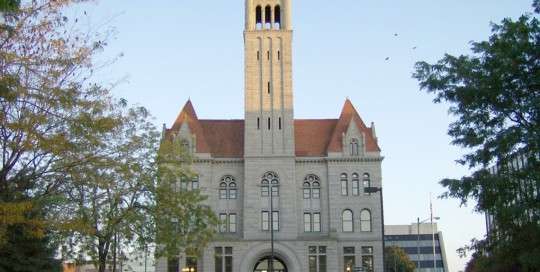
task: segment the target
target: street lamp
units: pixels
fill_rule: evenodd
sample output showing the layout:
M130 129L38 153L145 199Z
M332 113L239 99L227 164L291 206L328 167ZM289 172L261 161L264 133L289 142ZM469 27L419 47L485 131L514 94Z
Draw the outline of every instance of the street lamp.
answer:
M431 228L432 232L432 237L433 257L433 267L435 272L436 270L436 258L435 243L434 234L433 221L438 219L439 221L440 217L435 217L431 214L430 218L420 221L420 219L418 216L417 220L417 269L420 269L420 224L425 222L430 221Z
M274 272L273 264L275 252L274 254L274 220L273 215L274 217L274 211L273 202L274 192L276 195L274 196L279 196L279 184L274 181L275 180L270 180L268 183L260 187L268 187L268 194L270 202L270 209L269 216L271 248L270 256L269 261L269 272Z
M380 192L380 196L381 214L381 218L382 228L381 226L382 232L382 248L383 256L382 254L383 266L383 272L385 272L386 271L385 266L386 266L385 259L385 253L384 255L385 247L385 237L384 231L385 233L384 218L383 198L383 188L381 187L365 187L364 189L364 193L373 193Z

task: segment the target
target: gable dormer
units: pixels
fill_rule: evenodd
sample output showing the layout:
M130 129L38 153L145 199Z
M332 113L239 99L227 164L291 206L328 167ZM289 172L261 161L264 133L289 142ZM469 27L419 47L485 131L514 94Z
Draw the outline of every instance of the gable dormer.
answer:
M190 100L188 100L169 131L168 135L172 140L177 142L185 148L191 153L196 153L200 155L206 154L210 156L211 151L205 139L204 131L199 120L192 104Z
M344 105L339 119L333 132L328 146L327 153L329 157L344 156L362 156L369 153L374 153L378 154L380 151L373 129L367 127L354 107L349 99L347 99Z
M365 137L363 132L359 129L354 120L354 118L352 118L349 123L347 130L343 133L342 138L343 145L342 148L342 152L343 156L358 157L365 155Z

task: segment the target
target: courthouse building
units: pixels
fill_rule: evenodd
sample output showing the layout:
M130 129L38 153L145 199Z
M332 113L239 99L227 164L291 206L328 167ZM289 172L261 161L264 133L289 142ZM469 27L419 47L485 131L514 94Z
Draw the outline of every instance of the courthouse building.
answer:
M192 185L208 197L207 202L223 222L215 239L198 258L182 256L172 262L162 259L157 262L156 271L250 272L268 270L271 253L271 232L274 237L274 272L313 272L354 271L361 267L368 271L382 272L382 231L380 192L364 192L365 187L381 187L381 163L383 159L373 124L367 126L349 100L345 100L341 113L336 113L337 118L321 119L295 119L293 105L292 41L291 0L245 0L245 120L213 120L199 119L191 102L187 102L170 128L165 128L165 135L189 149L194 155L193 169L199 177Z

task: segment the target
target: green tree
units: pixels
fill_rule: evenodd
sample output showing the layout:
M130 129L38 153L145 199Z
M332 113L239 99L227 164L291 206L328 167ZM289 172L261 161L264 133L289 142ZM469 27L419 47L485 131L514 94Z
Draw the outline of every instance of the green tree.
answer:
M190 189L189 183L197 176L189 169L191 156L182 146L180 141L166 138L161 142L158 158L158 176L155 194L155 204L153 212L156 230L156 242L158 246L157 256L174 257L181 253L196 256L202 251L214 236L218 222L217 216L205 202L207 196L203 195L199 189Z
M385 266L387 272L414 272L416 265L411 261L409 257L403 249L396 246L386 247L384 252L385 256Z
M11 12L17 10L20 4L20 0L0 0L0 12Z
M217 224L216 216L204 202L206 198L197 187L192 188L193 175L190 168L191 164L190 156L182 148L181 144L176 141L159 141L159 135L148 118L148 114L144 108L127 108L114 114L121 117L122 123L109 133L103 135L103 144L99 146L88 145L100 159L71 169L66 177L69 181L63 188L66 197L57 208L55 216L62 224L71 245L68 251L71 256L88 256L94 263L99 272L104 272L108 266L115 266L119 256L129 256L132 250L143 250L149 246L157 249L157 256L176 256L181 253L196 255L205 247L213 235Z
M148 211L152 200L155 175L155 157L159 135L150 121L148 113L143 107L127 108L121 101L121 105L117 105L113 114L121 120L110 132L101 134L100 145L89 144L79 148L86 149L99 159L75 166L66 171L66 182L58 189L63 193L58 204L50 211L61 225L61 233L69 242L64 253L73 256L85 256L91 259L100 272L105 271L107 265L116 261L118 256L129 255L129 250L137 249L153 236L148 232L141 232L150 221L152 214Z
M489 251L491 258L504 267L516 267L522 271L540 271L540 202L538 196L540 185L540 59L540 23L532 14L525 14L516 20L505 19L499 24L493 24L491 37L486 41L472 43L472 54L459 56L446 55L435 64L417 62L414 77L420 81L420 87L435 95L434 103L447 103L450 107L449 112L456 117L456 121L450 125L448 134L453 138L452 143L471 150L457 162L469 167L473 174L457 179L444 179L440 183L449 190L442 197L459 198L464 205L471 201L476 204L476 211L493 215L497 227L485 240L475 241L467 249L478 252ZM534 8L539 12L539 1L534 1Z

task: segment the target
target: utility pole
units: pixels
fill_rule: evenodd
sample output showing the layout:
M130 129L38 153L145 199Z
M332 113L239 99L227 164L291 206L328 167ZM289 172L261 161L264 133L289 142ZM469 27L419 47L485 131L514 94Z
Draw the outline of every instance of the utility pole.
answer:
M417 217L417 269L420 269L420 219L421 218Z
M430 219L431 223L432 239L433 258L433 268L435 272L437 271L436 268L436 259L435 242L434 223L433 220L434 220L433 213L433 207L432 203L431 194L430 195Z
M271 246L271 253L269 263L269 272L274 272L273 268L274 252L274 231L273 224L274 226L273 213L273 195L274 189L273 189L275 185L271 181L269 185L270 189L269 191L270 195L270 226Z
M381 225L382 236L381 234L382 242L382 248L383 256L382 254L383 268L383 272L386 272L385 253L384 255L385 249L385 236L384 231L385 233L384 219L383 194L383 190L382 186L380 187L370 187L364 188L364 192L367 193L373 193L380 192L380 196L381 214L381 219L382 227Z

